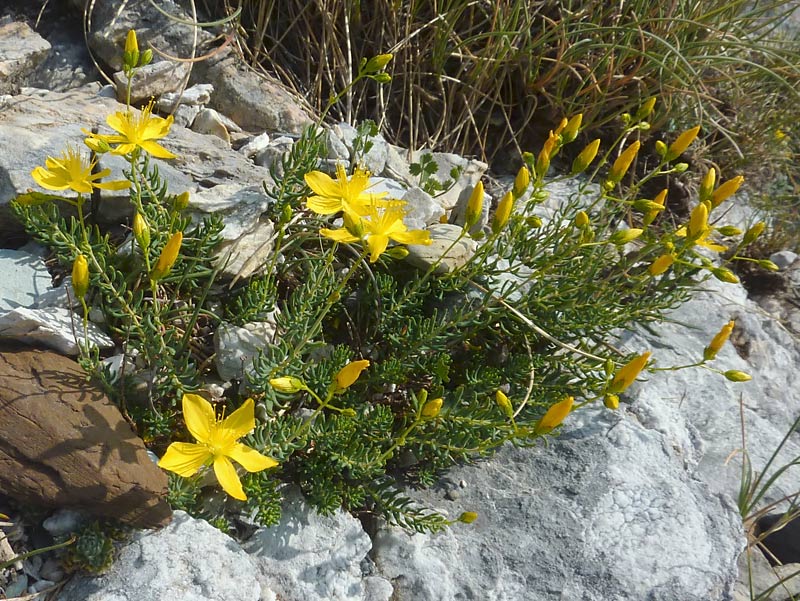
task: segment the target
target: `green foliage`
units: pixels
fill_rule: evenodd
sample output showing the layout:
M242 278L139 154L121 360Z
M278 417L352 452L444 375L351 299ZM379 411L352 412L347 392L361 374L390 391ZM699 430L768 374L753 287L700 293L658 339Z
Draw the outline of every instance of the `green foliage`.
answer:
M435 176L438 174L439 166L431 153L421 153L419 157L419 162L412 162L409 169L411 174L419 178L419 187L431 195L434 196L447 191L454 185L456 181L461 175L462 169L458 167L453 167L449 173L449 179L441 180Z
M82 570L95 574L100 574L112 565L115 548L115 542L120 541L125 537L124 531L106 522L94 521L79 530L76 534L76 541L67 548L63 561L64 566L70 570Z

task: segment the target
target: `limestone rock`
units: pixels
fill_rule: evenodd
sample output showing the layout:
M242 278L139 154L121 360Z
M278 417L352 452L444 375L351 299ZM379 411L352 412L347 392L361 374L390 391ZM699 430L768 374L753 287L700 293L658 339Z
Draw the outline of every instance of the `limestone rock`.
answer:
M283 168L280 160L292 149L294 143L293 139L287 136L280 136L269 141L263 149L255 151L254 156L254 163L267 169L274 169L277 175L283 175Z
M369 581L369 591L365 590L360 564L371 548L371 541L357 520L342 510L338 510L331 516L320 516L306 503L297 489L291 488L286 495L279 524L268 528L261 528L246 542L245 549L257 559L263 580L281 599L311 601L389 601L393 588L385 582Z
M39 257L26 252L6 249L0 249L0 313L19 307L33 307L37 305L41 297L51 286L51 278L43 260Z
M252 371L254 359L265 349L274 343L277 330L277 326L275 318L277 314L273 312L271 318L267 321L249 323L241 327L226 323L221 323L214 334L215 360L218 374L222 380L242 379L245 374Z
M337 156L328 158L352 158L360 165L372 174L379 174L384 171L388 158L388 145L382 135L368 136L367 140L371 145L370 149L365 153L355 156L354 142L358 134L357 128L345 123L340 123L333 126L331 130L343 143L347 153L345 157ZM328 149L338 155L342 154L341 147L329 141Z
M797 254L789 250L782 250L771 255L769 259L777 265L780 269L784 270L788 268L797 260L798 256Z
M570 415L560 436L532 450L506 446L488 462L450 470L449 478L468 482L456 502L449 501L441 490L413 491L411 496L456 518L463 510L476 510L480 515L473 525L455 524L451 529L433 536L381 529L375 539L374 557L381 574L395 583L395 601L473 598L542 601L573 599L585 601L629 600L680 601L703 601L727 599L736 578L736 562L744 543L740 517L729 498L711 492L684 469L684 458L672 450L662 433L642 427L632 416L591 408Z
M157 102L157 106L160 111L171 112L181 105L198 106L206 105L210 100L213 89L212 84L196 84L180 92L170 92L162 94Z
M475 253L477 249L477 242L468 236L461 236L462 228L451 224L435 224L428 228L432 242L428 245L407 245L409 254L406 260L420 269L425 270L438 263L434 273L441 274L450 272L464 265Z
M191 601L276 601L274 594L260 584L256 577L258 569L255 561L230 538L203 520L197 520L180 511L176 511L172 523L160 531L138 533L133 540L122 549L107 573L96 577L78 575L68 582L58 597L58 601L133 601L154 600Z
M221 272L223 277L234 278L247 278L262 270L264 266L272 255L275 231L273 223L265 217L261 217L253 229L231 242L222 242L218 249L218 262L224 266Z
M189 72L189 66L185 63L165 60L146 65L137 69L134 74L130 92L130 101L133 106L137 106L148 101L152 97L158 97L166 93L173 92L181 87ZM128 86L128 77L123 71L119 71L114 74L118 100L124 103L127 96Z
M101 349L114 347L114 341L92 322L88 322L86 334L83 329L82 317L66 308L57 306L38 309L21 307L8 311L0 311L0 339L14 339L26 344L42 344L67 355L77 355L80 351L75 339L87 340Z
M304 127L313 123L298 105L297 101L277 83L253 72L239 68L233 59L225 59L210 67L205 75L206 79L214 86L215 92L211 102L211 106L226 115L244 129L254 131L279 131L300 134Z
M35 350L15 351L5 347L0 354L0 490L25 505L73 508L116 519L135 527L163 526L170 518L170 510L164 498L167 485L166 475L150 461L141 440L135 435L118 410L105 396L87 383L85 374L74 361L49 351Z
M189 208L202 213L214 213L222 215L225 219L225 227L221 234L224 240L234 240L253 229L259 218L269 205L269 199L260 186L251 186L245 187L235 184L226 184L208 188L190 196Z
M27 25L21 22L13 22L5 24L0 24L0 94L7 94L15 92L15 89L39 63L45 59L51 47L49 43Z

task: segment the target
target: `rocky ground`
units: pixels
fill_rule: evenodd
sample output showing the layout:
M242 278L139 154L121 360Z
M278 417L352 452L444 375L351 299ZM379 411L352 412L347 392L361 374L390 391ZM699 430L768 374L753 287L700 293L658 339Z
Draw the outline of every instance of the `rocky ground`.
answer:
M781 268L772 287L752 299L742 285L717 285L713 280L664 325L622 333L619 343L626 350L654 349L661 365L692 363L723 323L736 319L735 340L718 354L727 369L747 371L753 381L736 385L700 369L657 373L633 387L617 411L585 409L570 417L561 435L545 448L504 448L493 459L453 469L437 486L411 495L455 518L466 508L478 512L479 520L436 535L412 534L378 525L367 534L360 522L342 511L329 518L316 515L292 488L284 491L284 512L279 524L237 542L206 523L177 511L166 527L140 531L121 545L114 565L103 575L67 574L49 554L23 560L0 569L0 597L63 600L394 601L489 599L523 601L720 601L749 599L742 572L747 541L733 498L738 494L743 423L750 457L757 470L767 461L800 410L800 392L794 370L800 364L800 260L788 251L772 258ZM21 228L7 212L8 201L31 187L30 170L119 107L114 88L98 77L79 28L82 2L45 15L44 26L33 28L36 15L25 3L0 13L0 564L25 550L53 543L98 514L142 528L169 522L163 495L167 481L148 458L143 444L102 394L86 393L76 365L75 318L66 293L70 279L54 287L40 248L26 242ZM276 84L241 68L229 50L194 66L158 61L135 86L138 98L158 97L158 108L175 114L176 124L164 145L180 157L163 167L171 190L191 190L193 211L198 216L215 211L226 218L222 256L230 255L227 275L247 277L271 251L272 224L262 217L267 202L261 184L270 179L269 167L286 152L310 117ZM435 200L414 185L407 152L376 138L366 164L382 186L410 202L415 227L437 227L437 238L448 237L441 215L455 213L487 166L478 161L438 153L441 165L457 165L463 170L453 191ZM112 81L125 33L135 26L143 43L189 57L193 51L184 26L163 20L145 1L115 17L114 2L97 1L88 45ZM239 375L275 332L269 322L222 328L216 337L217 369L223 380ZM349 161L354 130L344 123L329 129L329 156ZM791 472L775 484L766 501L800 491L800 478ZM126 210L124 200L104 191L102 218L113 222ZM774 578L763 556L754 553L758 586L763 591ZM550 208L576 189L570 182L551 186ZM91 341L111 352L112 340L96 324L90 330ZM22 519L19 505L42 505L50 508ZM789 439L786 459L800 456L800 439ZM751 219L743 198L736 212L741 226ZM42 453L47 440L64 441L59 453ZM784 590L771 596L774 601L790 597Z

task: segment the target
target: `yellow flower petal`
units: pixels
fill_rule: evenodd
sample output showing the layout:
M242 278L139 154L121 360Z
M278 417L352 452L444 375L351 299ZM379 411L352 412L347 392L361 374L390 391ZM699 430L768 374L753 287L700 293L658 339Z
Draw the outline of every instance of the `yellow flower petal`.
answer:
M342 210L343 206L341 199L325 196L313 196L307 198L306 203L307 208L320 215L332 215Z
M177 155L175 155L159 144L153 141L143 141L138 145L144 150L154 157L165 159L171 159L176 158Z
M649 360L651 353L646 352L641 355L634 358L619 370L613 379L608 389L608 393L620 393L627 389L636 379Z
M277 466L278 462L241 443L236 443L228 455L228 456L239 464L245 469L250 472L257 472Z
M534 434L544 434L549 432L562 423L571 410L574 400L573 396L569 396L550 407L543 417L537 423L534 429Z
M312 171L304 175L304 179L309 188L317 195L323 197L334 198L340 196L341 189L338 183L326 174L320 171Z
M392 240L401 244L418 244L427 245L431 244L430 232L426 230L412 230L410 231L393 233L391 236Z
M233 439L237 439L249 433L255 428L254 409L254 402L252 398L248 398L242 405L221 422L219 423L219 427L225 430Z
M325 228L320 228L320 234L337 242L348 243L356 242L360 239L351 234L345 229L341 229L333 230Z
M204 465L212 459L212 455L205 445L191 443L175 442L170 445L162 458L158 461L158 466L164 469L178 474L183 477L189 477L193 475Z
M370 235L367 240L366 243L371 252L370 262L375 263L388 246L389 238L387 235Z
M241 482L235 468L230 460L224 456L219 456L214 459L213 467L216 477L224 491L230 496L243 501L247 499L242 487Z
M339 371L335 377L335 388L339 391L347 389L350 386L359 378L362 371L366 369L370 364L370 360L357 360L349 363Z
M192 435L198 442L205 443L210 440L212 429L216 423L216 418L214 410L211 404L202 397L195 394L188 393L183 395L182 404L184 418L187 428Z

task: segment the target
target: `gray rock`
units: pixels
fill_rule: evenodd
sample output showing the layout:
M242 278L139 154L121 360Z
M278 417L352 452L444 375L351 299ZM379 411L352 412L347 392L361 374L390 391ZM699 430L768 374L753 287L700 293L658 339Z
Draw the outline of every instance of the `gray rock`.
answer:
M159 531L139 532L132 541L122 548L108 572L100 576L77 575L65 585L58 597L58 601L132 601L164 599L175 601L275 601L275 596L256 579L258 567L253 558L246 553L229 537L202 520L197 520L180 511L176 511L171 524Z
M204 108L199 111L192 124L193 131L204 134L213 135L223 140L229 145L231 141L229 130L229 126L234 124L229 120L225 118L214 109Z
M739 570L740 578L735 587L733 601L752 601L753 598L750 593L751 587L757 596L774 587L773 593L759 598L763 601L787 601L793 597L800 595L800 577L796 576L787 580L783 585L775 586L780 579L789 577L800 569L800 564L790 564L783 566L772 566L758 547L754 547L742 553L739 559Z
M345 155L335 144L328 145L329 153L332 149L336 154L344 154L342 157L329 156L329 158L341 158L347 160L353 160L372 174L379 174L384 171L388 157L388 145L382 135L370 136L366 139L372 144L368 152L356 157L354 143L358 134L357 129L346 123L340 123L333 126L331 130L343 143L347 151Z
M477 242L468 236L462 236L462 227L450 224L435 224L428 228L432 243L428 245L407 245L409 253L407 260L420 269L426 270L437 263L434 273L441 274L450 272L466 264L475 253L477 249Z
M254 228L261 215L267 208L270 201L260 186L253 186L245 187L235 184L224 184L201 190L190 196L189 208L195 211L195 219L199 221L202 217L202 213L215 213L223 216L225 220L225 227L221 234L224 240L232 241L249 232Z
M21 22L14 22L0 25L0 94L16 93L16 87L20 85L35 68L38 64L44 60L50 50L51 46L48 42L26 24Z
M218 263L224 265L221 273L223 277L234 278L246 278L261 271L272 255L274 236L274 224L265 217L261 217L253 229L231 242L222 242L218 249Z
M56 537L67 535L75 532L91 520L91 515L79 510L69 509L58 509L49 517L43 521L42 526L51 536Z
M389 601L393 588L387 582L377 583L372 576L365 587L360 564L371 548L371 541L357 520L344 511L338 510L331 516L320 516L306 503L297 489L291 487L285 496L280 523L272 527L259 529L244 546L257 559L263 581L282 599L302 601L328 601L334 599L338 601Z
M255 164L268 169L274 169L278 175L283 175L283 170L281 160L292 148L294 144L294 140L286 136L281 136L271 140L265 148L255 153L254 158Z
M736 578L736 560L744 544L741 521L731 501L696 481L685 469L686 458L675 452L664 435L639 424L632 416L593 408L570 415L560 436L532 450L505 446L490 462L452 469L448 476L473 483L452 503L435 490L412 492L411 496L456 518L464 510L478 511L478 520L472 525L455 524L451 529L434 536L382 529L375 538L373 555L382 575L395 583L395 600L489 599L539 601L571 599L586 601L660 600L703 601L727 599Z
M300 134L304 128L312 123L310 118L298 105L297 101L276 82L251 70L240 68L233 59L227 59L218 62L209 68L203 77L214 86L215 92L210 105L229 117L244 129L252 131L279 131Z
M345 144L340 136L341 132L341 129L337 132L335 128L326 130L325 139L326 143L327 159L335 161L342 161L349 164L351 157L350 149Z
M175 124L183 127L190 128L194 122L195 119L201 111L201 107L196 105L190 105L180 104L172 114Z
M173 92L182 86L189 72L189 66L185 63L165 60L140 67L134 72L130 93L130 103L135 106L148 101L151 97L158 97L165 93ZM117 97L120 102L125 102L128 91L128 77L122 70L113 74L117 92Z
M0 312L22 307L32 308L38 306L42 297L51 287L51 278L46 266L41 258L26 252L7 249L0 249Z
M179 106L183 105L196 106L208 104L214 87L210 84L197 84L183 90L183 92L170 92L162 94L157 101L157 106L160 111L168 112L172 112Z
M789 268L798 258L797 254L788 250L784 250L772 254L769 259L777 265L782 270Z
M114 347L114 342L95 323L88 322L86 334L84 333L81 316L61 307L52 307L41 309L32 309L20 307L9 311L0 312L0 339L8 339L17 340L26 344L41 344L67 355L75 356L79 354L79 348L76 339L89 342L101 349Z
M419 179L411 174L408 157L411 155L409 150L389 144L387 148L387 158L384 171L378 175L393 179L409 186L418 184Z
M267 148L270 142L270 138L269 133L265 132L252 138L238 150L242 154L247 157L250 158Z
M219 376L222 380L242 379L244 375L252 371L254 359L264 350L273 344L277 334L276 309L268 321L249 323L242 327L222 322L214 334L215 362Z

